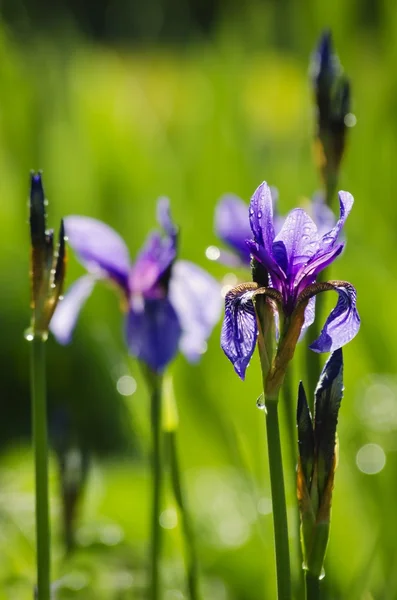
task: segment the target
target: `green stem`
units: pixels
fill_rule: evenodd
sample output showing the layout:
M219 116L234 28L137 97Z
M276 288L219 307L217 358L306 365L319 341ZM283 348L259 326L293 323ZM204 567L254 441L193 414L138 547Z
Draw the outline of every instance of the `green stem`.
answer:
M40 337L35 336L31 342L31 386L32 408L32 421L35 471L35 505L36 527L37 579L37 600L50 600L50 535L49 512L48 471L48 451L47 428L46 397L45 354L45 341Z
M297 455L296 449L297 445L296 410L296 398L297 394L293 392L293 379L292 372L293 362L288 365L282 388L282 406L284 413L289 449L289 473L295 485L296 479ZM293 539L295 554L297 560L296 567L296 574L292 577L294 592L295 598L302 598L304 593L304 579L303 572L301 567L303 560L302 550L300 538L300 514L298 505L296 503L295 510L295 535Z
M307 570L305 571L306 593L306 600L320 600L320 581L318 577L312 574Z
M160 567L161 545L161 530L159 518L160 517L161 501L162 468L161 455L161 442L162 438L161 417L162 412L161 391L161 378L157 376L153 375L156 379L152 382L151 389L151 417L152 439L152 480L153 486L152 509L151 540L150 587L150 600L158 600L160 596Z
M277 399L271 398L266 404L266 416L267 436L272 502L275 544L277 579L277 596L278 600L291 600L291 583L287 516L283 469L278 414L278 403Z
M185 550L187 558L188 582L189 596L191 600L197 600L200 598L199 589L199 577L198 562L194 534L189 512L187 506L186 498L182 481L178 457L177 448L176 431L170 431L166 434L169 440L171 474L172 483L175 499L178 505L182 519L183 532L185 540Z

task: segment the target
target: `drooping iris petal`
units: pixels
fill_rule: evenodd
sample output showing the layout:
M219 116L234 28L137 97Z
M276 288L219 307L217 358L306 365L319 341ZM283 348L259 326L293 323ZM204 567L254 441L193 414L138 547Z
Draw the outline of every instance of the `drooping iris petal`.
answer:
M220 239L234 249L246 265L250 265L250 253L244 240L252 238L247 204L238 197L232 194L227 194L220 199L216 207L215 216L215 229L216 233Z
M232 290L226 295L225 302L225 318L222 326L221 339L221 346L226 355L232 363L237 374L244 380L246 369L249 363L255 348L257 339L257 324L254 306L252 298L255 290L247 290L247 286L239 286Z
M319 238L316 225L306 212L302 209L297 208L291 211L286 218L280 232L275 239L273 246L273 255L277 262L288 276L293 276L301 265L305 264L317 253L319 246Z
M168 298L153 298L145 299L136 297L132 299L126 322L126 333L127 343L131 354L146 364L155 371L161 373L176 355L181 335L181 326L175 310Z
M338 195L339 199L340 207L340 215L338 220L334 227L328 233L324 234L321 240L320 245L320 251L325 252L331 249L331 248L337 241L342 228L350 212L354 202L353 196L348 192L344 191L340 191Z
M314 352L332 352L349 342L358 332L360 325L360 319L356 307L356 289L350 284L346 283L342 286L335 285L334 289L339 295L338 302L328 317L319 337L310 347Z
M273 242L275 235L273 220L273 207L271 191L267 183L263 182L256 190L253 195L250 202L249 214L251 229L255 240L258 244L263 246L267 253L271 255Z
M98 276L107 277L111 279L120 285L126 292L128 288L128 273L130 265L130 259L128 250L121 236L113 229L101 221L88 217L71 215L64 219L65 231L69 244L77 254L80 260L84 265L88 271Z
M60 344L68 344L71 340L72 334L76 324L79 313L85 301L91 293L97 279L91 275L85 275L77 280L69 289L63 300L59 302L50 323L50 330Z
M180 349L189 361L194 362L198 360L205 350L207 340L214 326L219 320L223 305L220 284L204 270L190 262L179 260L173 266L169 289L169 299L176 311L182 328L182 335L180 341Z

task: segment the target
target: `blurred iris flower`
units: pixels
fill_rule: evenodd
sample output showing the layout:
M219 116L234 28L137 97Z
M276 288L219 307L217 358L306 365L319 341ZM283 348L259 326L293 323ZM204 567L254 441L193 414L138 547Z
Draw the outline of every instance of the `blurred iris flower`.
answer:
M320 233L315 223L303 209L298 208L289 212L277 236L273 216L273 204L269 186L264 181L252 196L249 211L249 218L253 239L247 239L246 244L253 261L253 283L241 284L230 291L225 297L225 316L222 329L221 344L225 353L232 363L238 375L243 379L257 342L258 324L254 303L259 297L268 298L280 322L278 361L284 361L279 350L282 343L289 361L292 357L296 342L302 330L313 323L315 312L315 295L323 291L334 290L339 296L336 306L329 315L319 337L310 347L314 352L328 352L336 350L352 339L359 330L360 320L356 307L356 291L350 283L342 281L315 282L318 274L335 260L343 250L344 243L339 240L339 235L353 204L353 197L347 192L339 192L340 216L334 227L324 234ZM285 373L285 364L278 368Z
M251 252L246 242L252 235L248 213L249 206L239 197L233 194L226 194L218 201L215 212L215 233L230 250L219 249L213 256L207 248L207 257L234 268L251 266ZM336 221L333 211L326 205L323 194L317 192L312 200L307 202L308 213L316 224L320 235L328 231L335 225ZM270 187L273 209L273 223L276 236L281 229L285 219L278 211L278 192L275 187Z
M205 349L207 339L220 317L222 299L219 284L207 272L190 262L176 259L177 253L178 231L171 218L168 198L160 198L157 207L157 219L164 232L154 231L149 235L134 264L131 264L128 249L119 234L103 222L85 216L70 216L65 219L65 230L69 243L88 272L72 286L55 312L51 325L51 331L59 342L65 344L69 342L80 310L98 280L106 280L115 284L122 294L126 311L125 334L130 353L158 373L162 372L180 349L190 362L197 361Z

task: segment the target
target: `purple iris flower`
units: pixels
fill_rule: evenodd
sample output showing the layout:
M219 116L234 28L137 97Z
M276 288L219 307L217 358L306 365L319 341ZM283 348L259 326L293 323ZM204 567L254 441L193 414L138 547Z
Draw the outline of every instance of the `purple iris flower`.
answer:
M225 317L222 328L221 345L240 377L244 379L246 370L256 345L258 330L254 302L255 295L259 293L269 297L282 323L291 326L304 309L304 319L298 329L308 327L314 320L314 296L321 291L335 290L339 296L336 306L329 315L319 337L310 347L316 352L332 352L347 343L357 334L360 324L360 319L356 309L356 291L352 285L343 281L316 282L317 275L337 258L343 250L344 243L338 240L341 230L353 204L353 197L347 192L339 192L340 216L334 227L322 235L314 222L304 210L299 208L292 210L287 216L280 231L276 236L273 218L273 205L269 186L264 181L252 196L249 211L249 218L252 234L245 242L257 266L256 272L261 276L251 284L241 284L227 294L225 300Z
M222 300L219 285L213 277L199 267L187 261L177 259L177 230L170 215L168 198L160 198L157 207L157 218L164 232L155 231L149 235L134 264L131 263L127 247L119 234L103 222L85 216L70 216L65 219L65 230L69 243L88 272L73 284L63 300L58 306L51 323L51 331L59 342L65 344L69 342L81 308L98 280L106 280L115 284L122 294L127 314L125 325L126 340L131 354L145 363L156 372L162 372L180 349L190 362L196 362L205 350L207 339L220 316Z
M248 204L235 194L226 194L218 201L215 211L215 233L230 250L219 249L213 246L207 247L207 257L211 259L216 260L229 267L250 267L251 261L251 252L246 242L252 235L248 212ZM326 205L324 195L317 192L307 207L309 214L315 223L320 234L326 233L335 225L336 221L334 214L330 208ZM270 186L273 210L273 223L276 236L281 229L285 220L278 210L278 192L276 188Z

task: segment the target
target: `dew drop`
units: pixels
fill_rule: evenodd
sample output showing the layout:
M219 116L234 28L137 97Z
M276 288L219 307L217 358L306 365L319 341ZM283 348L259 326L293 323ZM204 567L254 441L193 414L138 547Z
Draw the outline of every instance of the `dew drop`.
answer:
M263 393L258 397L258 398L256 402L257 408L261 410L265 410L266 409L264 396Z
M27 341L33 341L34 337L33 333L31 329L29 329L25 331L24 336Z
M62 301L64 298L63 294L62 296L61 294L58 299L60 301Z
M260 211L258 211L258 216L257 214L259 220L260 219L262 218L262 212Z

